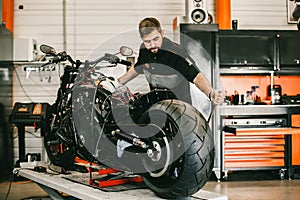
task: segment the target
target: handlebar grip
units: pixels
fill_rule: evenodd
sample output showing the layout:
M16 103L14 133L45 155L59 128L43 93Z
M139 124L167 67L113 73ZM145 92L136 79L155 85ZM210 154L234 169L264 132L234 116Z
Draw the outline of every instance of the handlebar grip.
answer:
M119 63L127 66L131 66L133 64L129 61L128 61L120 59L119 62Z
M66 52L61 52L59 53L55 56L53 58L51 62L53 63L57 63L62 61L66 61L68 58L73 64L75 63L69 55L68 56Z
M60 62L62 60L61 56L57 56L53 57L53 58L51 62L54 63Z

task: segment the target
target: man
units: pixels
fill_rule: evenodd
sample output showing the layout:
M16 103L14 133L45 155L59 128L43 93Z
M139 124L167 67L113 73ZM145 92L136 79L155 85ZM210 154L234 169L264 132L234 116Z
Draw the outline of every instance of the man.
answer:
M158 20L150 17L142 20L139 24L139 32L143 42L140 47L138 60L134 67L130 68L127 73L120 77L118 81L121 85L125 84L140 74L145 74L146 78L149 83L150 89L161 88L168 88L175 94L178 99L191 104L190 87L188 82L194 83L213 103L218 104L223 103L224 93L213 89L207 79L195 66L193 61L182 47L175 43L164 37L164 32L162 29Z

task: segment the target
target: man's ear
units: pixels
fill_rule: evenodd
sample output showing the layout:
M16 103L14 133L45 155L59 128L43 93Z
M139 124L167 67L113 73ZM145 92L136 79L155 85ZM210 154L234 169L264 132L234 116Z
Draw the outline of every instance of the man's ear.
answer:
M163 38L164 37L165 31L163 30L161 30L161 34Z

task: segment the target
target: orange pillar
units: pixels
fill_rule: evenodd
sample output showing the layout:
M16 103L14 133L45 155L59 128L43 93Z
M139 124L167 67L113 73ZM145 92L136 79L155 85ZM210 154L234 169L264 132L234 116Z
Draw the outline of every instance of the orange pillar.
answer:
M14 20L14 0L3 0L2 3L2 21L6 23L6 28L12 32L13 32L14 22L13 24Z
M219 29L231 29L231 7L230 0L216 0L216 23L219 24Z

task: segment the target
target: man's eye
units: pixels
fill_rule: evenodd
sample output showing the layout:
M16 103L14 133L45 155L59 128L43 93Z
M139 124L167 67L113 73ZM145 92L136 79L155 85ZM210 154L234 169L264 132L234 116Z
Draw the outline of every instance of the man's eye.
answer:
M146 40L143 42L147 43L151 43L151 40Z
M157 41L159 40L159 37L156 37L152 40Z

